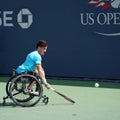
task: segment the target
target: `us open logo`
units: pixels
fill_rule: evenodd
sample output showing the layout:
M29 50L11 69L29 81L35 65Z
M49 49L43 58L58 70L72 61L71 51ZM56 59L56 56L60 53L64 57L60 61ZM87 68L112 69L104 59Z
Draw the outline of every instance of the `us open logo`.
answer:
M92 25L95 29L94 33L106 36L116 36L120 35L120 31L116 31L119 29L114 29L112 32L107 29L111 29L112 27L116 28L120 27L120 11L119 13L120 7L120 0L89 0L87 4L85 5L92 6L93 6L94 9L98 11L99 12L93 12L89 13L91 12L80 13L80 21L81 25L87 26L86 25L91 27ZM107 12L107 10L111 10L112 12ZM116 12L113 12L114 10ZM96 26L98 27L95 27Z
M19 11L16 15L16 11L0 11L0 27L5 27L5 28L10 27L16 27L15 24L16 26L16 22L20 27L20 28L25 29L27 29L32 25L33 21L33 15L29 9L28 8L24 8L20 10ZM24 19L25 17L25 21Z

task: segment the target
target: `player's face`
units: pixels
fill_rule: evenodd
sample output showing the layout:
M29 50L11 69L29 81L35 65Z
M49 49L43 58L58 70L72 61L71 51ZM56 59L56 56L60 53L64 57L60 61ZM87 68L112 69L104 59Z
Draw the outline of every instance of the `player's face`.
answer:
M40 55L44 55L46 53L47 49L47 47L40 47L39 46L38 51Z

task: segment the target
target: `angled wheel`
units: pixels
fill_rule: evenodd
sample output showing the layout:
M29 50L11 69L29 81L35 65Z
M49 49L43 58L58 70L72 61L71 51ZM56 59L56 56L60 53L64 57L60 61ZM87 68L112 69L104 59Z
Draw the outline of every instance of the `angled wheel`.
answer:
M19 75L12 79L10 84L9 85L9 91L8 89L10 97L13 101L14 102L18 105L25 107L33 106L39 102L42 97L43 92L43 88L41 84L35 76L27 74L23 74ZM28 87L32 84L33 84L31 88Z
M9 93L9 87L11 83L11 81L17 76L13 76L7 81L6 88L6 92L8 96L10 96Z

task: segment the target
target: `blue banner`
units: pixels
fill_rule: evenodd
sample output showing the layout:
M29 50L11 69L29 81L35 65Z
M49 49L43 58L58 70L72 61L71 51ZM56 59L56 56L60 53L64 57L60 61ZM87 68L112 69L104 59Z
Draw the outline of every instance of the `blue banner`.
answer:
M45 69L46 75L50 76L73 77L105 78L116 79L120 78L120 46L119 48L120 40L120 0L56 0L35 0L37 1L23 0L19 1L13 0L11 1L5 0L0 2L0 39L1 43L0 52L0 74L10 74L13 68L15 68L20 65L24 61L27 54L35 49L36 44L38 40L44 39L48 42L49 46L47 52L43 58L43 68Z

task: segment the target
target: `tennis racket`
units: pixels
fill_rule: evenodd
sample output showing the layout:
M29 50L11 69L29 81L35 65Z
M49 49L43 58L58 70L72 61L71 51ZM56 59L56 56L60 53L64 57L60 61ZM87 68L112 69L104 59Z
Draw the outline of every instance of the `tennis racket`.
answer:
M52 92L53 91L65 99L72 103L74 103L76 102L66 96L57 91L53 88L51 87Z

